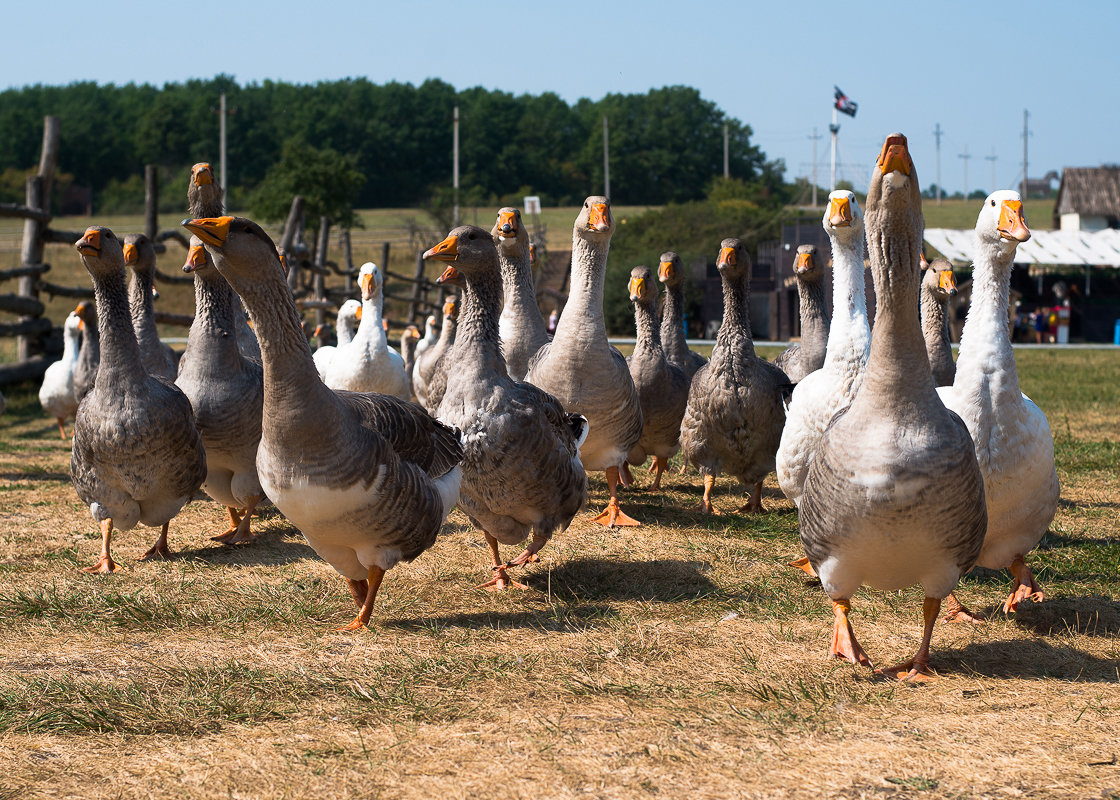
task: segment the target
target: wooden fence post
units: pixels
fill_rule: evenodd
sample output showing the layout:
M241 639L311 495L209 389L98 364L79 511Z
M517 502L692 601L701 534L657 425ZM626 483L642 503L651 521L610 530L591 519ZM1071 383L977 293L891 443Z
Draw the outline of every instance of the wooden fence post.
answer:
M293 293L298 289L298 263L291 252L303 213L304 201L302 196L296 195L293 199L281 238L279 247L287 261L288 269L288 284Z
M159 196L158 171L157 166L149 164L144 166L145 188L145 224L144 228L145 234L152 243L156 245L159 232L158 205Z
M44 249L42 231L46 224L37 219L27 218L24 223L24 230L21 248L21 266L37 265L42 263ZM41 175L32 175L27 178L26 186L25 203L28 208L44 210L44 203L42 191L44 182ZM38 275L28 275L19 277L18 294L33 299L39 298L36 286ZM22 334L17 337L17 361L27 361L32 355L33 336ZM30 321L31 317L21 317L20 322Z
M327 270L326 265L331 221L324 215L320 219L320 226L314 265L318 268L314 271L313 286L313 298L317 301L325 301L324 274ZM325 320L325 312L321 306L316 306L314 313L316 326L324 324Z
M418 251L415 273L415 281L413 288L412 300L409 306L409 310L407 318L409 324L416 324L417 320L419 304L423 301L427 299L427 295L424 277L425 264L423 256L423 251Z
M354 267L353 263L351 237L349 229L345 229L340 232L340 237L343 253L343 258L345 274L345 290L348 295L353 291L353 274Z

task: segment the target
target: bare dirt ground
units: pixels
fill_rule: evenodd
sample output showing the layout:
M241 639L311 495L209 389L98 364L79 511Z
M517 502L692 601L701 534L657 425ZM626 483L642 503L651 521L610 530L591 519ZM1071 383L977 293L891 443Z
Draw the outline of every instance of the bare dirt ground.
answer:
M435 548L387 576L368 632L335 633L354 613L345 584L274 510L254 524L263 540L234 550L208 541L226 528L222 508L199 495L172 524L170 562L136 563L158 532L144 528L118 535L113 552L128 570L109 577L79 573L98 556L98 531L68 482L69 445L39 410L33 388L8 393L9 411L0 421L0 797L133 798L479 797L902 798L1120 797L1120 543L1117 425L1120 421L1120 354L1092 352L1056 356L1040 351L1020 355L1024 388L1050 415L1063 489L1058 515L1031 562L1049 597L1008 617L994 612L1010 586L1007 574L984 571L962 582L961 599L994 615L984 626L938 624L932 658L941 679L927 685L899 685L826 657L833 615L819 585L783 565L798 553L796 513L771 480L766 491L767 516L705 518L686 509L700 498L696 475L668 475L664 493L628 492L622 504L644 527L609 532L591 523L587 510L519 576L531 589L494 595L471 588L490 577L483 538L455 511ZM853 623L871 658L886 665L910 656L920 639L920 590L889 594L863 590L853 601ZM724 477L716 503L728 512L741 502L740 489ZM589 507L604 505L605 485L596 477Z

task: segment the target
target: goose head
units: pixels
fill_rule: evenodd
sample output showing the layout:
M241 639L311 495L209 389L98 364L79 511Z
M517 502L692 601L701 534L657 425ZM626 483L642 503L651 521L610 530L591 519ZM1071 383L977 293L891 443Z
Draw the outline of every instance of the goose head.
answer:
M636 266L631 271L628 287L630 302L645 305L654 305L657 301L657 289L652 279L652 272L647 266Z
M97 329L96 314L96 308L94 303L90 301L82 301L77 306L73 313L80 317L81 323L78 330L85 330L87 326L95 330Z
M213 279L217 274L202 242L197 236L192 235L190 241L186 258L182 268L184 273L191 274L196 274L205 279Z
M807 284L817 284L822 280L823 271L816 247L810 243L798 246L794 264L794 272L798 281Z
M824 214L822 223L825 231L829 236L837 239L844 244L858 240L862 242L864 230L863 213L854 193L848 190L837 190L830 193L828 200L828 206Z
M349 299L343 303L338 312L337 317L339 327L345 326L351 331L355 330L357 327L362 315L362 304L358 301L354 299Z
M421 337L419 330L415 325L410 324L405 327L402 333L401 338L402 345L408 342L417 342Z
M476 226L464 225L453 229L445 239L425 252L422 257L449 264L438 280L440 284L463 285L462 281L494 271L498 269L497 252L494 235ZM495 226L496 231L502 226ZM445 305L445 319L447 314Z
M926 260L923 253L921 261L924 272L923 281L923 289L941 301L945 301L950 297L955 296L958 292L954 277L951 263L943 258L937 258L930 262Z
M63 326L63 334L66 339L76 340L79 335L83 325L83 321L76 311L73 311L68 314Z
M717 259L717 268L723 278L732 281L749 279L751 270L751 260L742 243L738 238L727 238L722 241Z
M435 332L437 327L438 321L435 315L427 315L425 322L425 333L424 338L429 341L434 341L435 337Z
M156 255L154 246L150 239L144 234L133 233L125 236L122 247L126 265L130 267L136 274L154 275L156 264Z
M913 161L909 152L906 137L900 133L893 133L886 138L872 173L867 199L868 208L884 206L890 206L896 209L905 206L912 216L916 216L919 223L921 218L921 203L919 183Z
M199 162L192 166L187 192L189 206L194 214L221 213L223 191L216 181L211 165L207 162Z
M381 294L383 281L379 268L372 262L365 262L359 269L358 281L363 301L378 298Z
M912 279L917 294L920 273L919 256L924 226L918 177L908 149L906 137L898 132L887 137L872 172L866 203L867 224L870 234L868 243L872 256L872 265L880 264L888 281L893 274L905 275L907 283ZM898 247L905 242L907 247Z
M90 226L75 244L84 266L95 280L123 274L125 262L122 243L109 228L102 226Z
M181 225L201 241L214 266L239 293L244 294L238 287L245 287L266 277L264 271L271 270L273 274L268 276L269 280L285 280L285 273L278 251L270 237L257 223L245 218L228 216L182 220Z
M523 257L528 251L532 265L533 249L529 242L528 232L523 224L520 211L512 207L505 207L499 210L496 222L491 232L493 240L501 251L509 257Z
M668 289L675 289L683 283L684 279L684 272L682 262L678 254L672 251L667 251L661 254L659 261L658 278L661 283L665 284Z
M609 241L615 229L615 225L608 198L601 196L589 196L584 202L575 222L574 229L575 235L593 244L603 245Z
M989 195L985 200L979 214L975 228L978 241L982 247L992 248L1005 257L1012 255L1019 244L1028 240L1031 235L1024 215L1021 197L1018 192L1011 190L999 190Z

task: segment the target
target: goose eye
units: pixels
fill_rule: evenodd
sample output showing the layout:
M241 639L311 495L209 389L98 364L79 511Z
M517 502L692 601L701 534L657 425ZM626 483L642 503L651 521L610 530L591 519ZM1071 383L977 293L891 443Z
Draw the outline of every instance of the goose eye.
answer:
M990 204L993 208L996 204L995 202L994 199L990 201Z

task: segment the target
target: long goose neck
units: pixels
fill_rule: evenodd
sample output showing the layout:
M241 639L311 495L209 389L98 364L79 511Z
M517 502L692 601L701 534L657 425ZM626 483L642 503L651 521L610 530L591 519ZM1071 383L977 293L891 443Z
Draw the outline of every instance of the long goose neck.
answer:
M897 398L936 397L925 344L922 334L918 307L920 275L918 237L904 236L891 237L885 230L880 232L877 240L869 241L877 306L867 373L859 397L867 393L870 402L881 402L886 407L895 407Z
M68 363L72 364L77 362L79 355L79 332L75 329L70 329L64 328L64 332L63 353L61 359L64 363Z
M594 243L574 233L573 240L571 279L571 287L568 300L557 326L554 339L562 350L573 349L589 341L603 341L606 337L606 331L603 307L606 262L609 250L609 239Z
M457 322L448 321L445 327L456 327L453 348L455 369L462 368L474 373L500 372L507 375L505 360L501 350L498 320L503 291L502 280L492 271L483 271L468 278L461 301L461 308Z
M195 318L188 335L188 344L202 348L206 354L206 366L224 370L236 365L240 358L236 336L236 329L242 315L239 298L223 277L219 274L204 276L196 272L194 282L196 307Z
M514 319L522 323L545 330L545 325L536 302L536 293L532 275L531 265L528 253L513 255L508 254L499 246L498 253L504 302L501 312L501 318Z
M808 363L820 364L824 358L829 330L829 322L827 317L823 281L819 280L809 283L799 282L801 333L801 358L803 364Z
M942 352L950 349L950 341L948 319L948 299L937 293L923 281L920 308L923 337L931 356L935 350Z
M659 358L664 356L656 311L656 306L654 302L634 302L636 331L637 335L634 352L652 355Z
M713 355L714 360L716 351L742 361L756 358L751 331L749 308L749 275L733 279L723 276L724 311L722 323L718 333Z
M363 298L362 318L358 330L354 336L354 341L359 342L372 349L385 349L388 345L388 339L382 323L382 301L379 291L367 298Z
M687 358L688 348L683 326L684 306L683 284L679 283L674 285L666 285L664 304L660 327L661 337L665 352L676 362L680 362Z
M1010 338L1008 316L1010 280L1014 251L1003 253L993 246L980 241L973 270L971 301L961 337L958 361L958 374L1002 372L1014 381L1013 391L1016 395L1020 392Z
M142 362L140 349L133 326L129 308L128 295L123 272L93 280L97 310L97 323L100 348L100 358L96 384L112 387L127 383L133 386L140 386L146 381L147 375Z
M152 274L146 270L133 271L128 293L131 318L136 337L141 346L149 348L159 345L158 331L155 324L153 294L154 279Z
M322 423L338 406L337 398L319 379L309 344L304 334L299 313L287 284L283 281L277 264L275 280L251 280L234 287L245 302L257 327L263 366L265 428L270 420L275 420L278 424L287 425L291 416L312 416Z
M863 239L860 235L855 241L842 243L833 238L833 310L826 352L826 362L831 363L845 362L854 355L861 356L866 361L870 340L870 333L867 314L866 291L863 256Z

